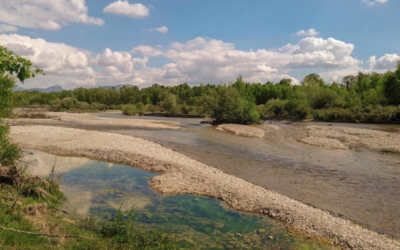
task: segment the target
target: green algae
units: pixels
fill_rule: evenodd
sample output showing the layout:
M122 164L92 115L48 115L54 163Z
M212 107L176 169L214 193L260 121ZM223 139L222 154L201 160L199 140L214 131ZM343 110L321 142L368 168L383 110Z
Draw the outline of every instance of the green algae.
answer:
M79 206L85 206L90 207L85 215L90 214L100 216L107 220L112 219L118 209L127 210L133 208L136 222L144 227L159 228L169 233L180 242L182 246L191 249L283 249L287 250L296 249L306 250L327 249L336 249L336 247L307 239L303 237L290 233L285 224L259 215L242 213L229 208L219 200L191 195L161 195L150 188L150 179L157 175L139 169L115 164L110 169L106 163L89 160L85 165L71 170L63 175L63 188L67 190L68 203L75 204L73 199L80 199ZM84 201L80 194L88 193ZM59 157L58 162L62 161L63 157ZM68 191L72 188L74 192Z

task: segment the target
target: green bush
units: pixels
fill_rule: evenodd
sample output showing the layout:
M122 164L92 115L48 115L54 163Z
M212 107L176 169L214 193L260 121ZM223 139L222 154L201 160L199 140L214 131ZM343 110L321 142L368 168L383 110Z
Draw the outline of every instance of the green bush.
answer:
M226 86L219 86L217 89L217 93L216 104L213 103L213 115L215 119L215 124L229 123L244 124L251 124L259 122L260 116L257 110L254 102L246 100L241 96L236 88L229 88Z
M20 154L19 147L15 144L11 143L8 137L8 132L9 130L7 126L0 124L0 165L9 165L19 158Z
M139 112L136 106L134 105L124 105L122 108L123 114L133 116L138 114Z
M266 108L276 116L282 116L286 114L286 110L285 105L286 107L287 101L286 100L272 99L265 104Z
M392 106L388 106L384 107L379 105L377 106L370 106L363 108L353 108L349 109L339 108L335 108L316 110L313 113L315 119L326 121L349 122L372 123L400 123L400 107Z
M312 111L312 110L307 101L305 100L298 100L294 99L296 100L289 100L285 105L285 109L288 114L293 117L301 119L304 119L310 116Z

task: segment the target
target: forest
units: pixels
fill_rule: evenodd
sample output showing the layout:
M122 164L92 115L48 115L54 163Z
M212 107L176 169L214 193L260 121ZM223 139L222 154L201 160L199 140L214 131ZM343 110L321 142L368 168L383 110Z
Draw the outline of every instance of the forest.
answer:
M310 74L304 77L300 85L293 85L290 79L283 79L279 82L255 83L246 82L242 77L238 77L235 82L228 84L192 86L186 83L175 86L166 86L155 84L150 87L140 89L136 86L125 86L120 89L98 87L94 88L80 88L50 93L43 93L32 91L15 92L14 99L14 106L23 107L35 105L45 105L53 111L82 112L94 112L115 109L123 110L125 115L138 115L151 113L176 114L195 116L213 117L216 124L223 123L254 124L268 117L303 119L313 119L323 121L352 122L363 123L400 123L400 62L396 69L383 74L375 73L366 74L361 72L357 75L344 77L342 82L327 83L317 74Z

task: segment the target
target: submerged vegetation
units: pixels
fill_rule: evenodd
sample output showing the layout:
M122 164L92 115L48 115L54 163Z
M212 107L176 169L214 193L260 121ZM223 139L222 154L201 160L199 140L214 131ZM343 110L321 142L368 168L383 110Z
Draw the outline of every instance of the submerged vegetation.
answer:
M368 74L360 73L356 76L346 76L341 83L334 82L328 85L318 74L310 74L305 77L300 85L291 85L291 79L283 79L277 83L268 82L264 84L246 82L240 77L232 84L190 86L186 83L172 87L168 87L156 84L150 87L140 89L135 86L125 86L118 90L113 88L81 88L66 91L49 93L29 92L16 92L14 103L18 106L26 106L34 104L47 105L54 111L90 112L111 109L121 109L126 115L133 115L149 113L160 113L205 116L213 116L216 123L235 123L246 124L257 123L261 118L269 116L298 118L297 119L313 118L326 121L366 122L371 123L400 123L400 117L400 63L395 71L389 71L383 74L374 73Z

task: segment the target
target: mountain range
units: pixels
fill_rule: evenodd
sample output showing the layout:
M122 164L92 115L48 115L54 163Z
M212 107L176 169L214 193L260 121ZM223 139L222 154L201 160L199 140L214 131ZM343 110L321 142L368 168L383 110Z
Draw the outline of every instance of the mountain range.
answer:
M14 91L37 91L43 93L59 92L64 90L61 86L57 85L56 86L52 86L47 88L32 88L28 89L20 86L13 88ZM118 90L125 86L132 87L135 85L117 85L115 86L99 86L106 89L116 88L114 89Z

